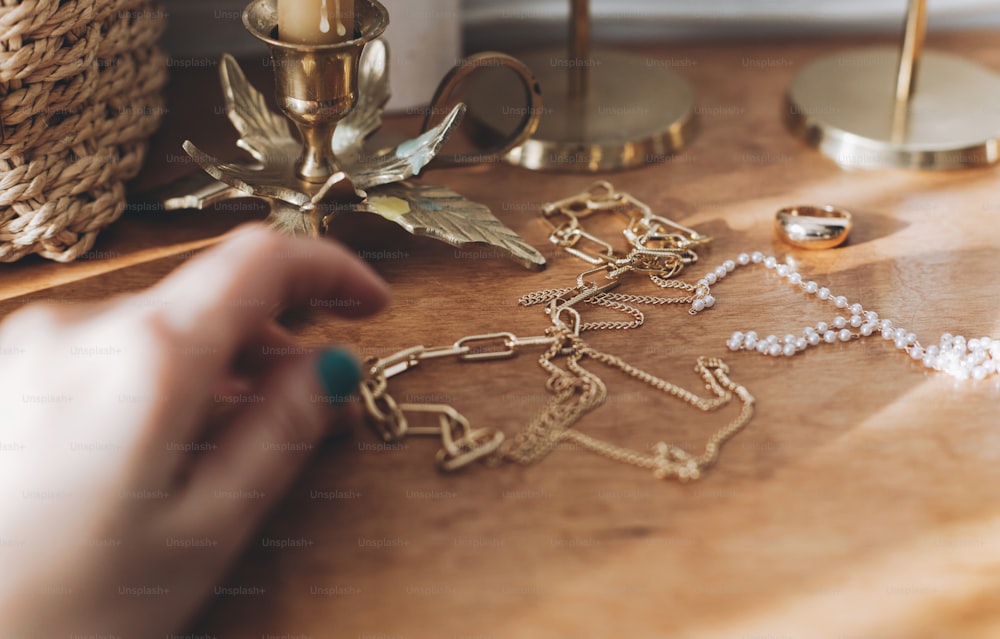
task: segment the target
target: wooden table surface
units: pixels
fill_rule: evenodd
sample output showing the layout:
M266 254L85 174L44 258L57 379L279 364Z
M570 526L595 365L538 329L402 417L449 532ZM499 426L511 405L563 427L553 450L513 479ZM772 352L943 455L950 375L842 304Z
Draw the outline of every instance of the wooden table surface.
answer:
M434 470L434 441L416 439L387 450L365 429L324 447L224 585L260 589L257 595L218 594L192 628L193 636L402 639L610 638L857 639L1000 636L1000 382L962 382L924 369L880 339L822 347L789 359L728 352L724 343L734 329L786 333L833 314L758 270L745 270L716 286L717 308L693 318L680 308L651 309L639 331L593 335L591 343L683 386L699 388L692 367L698 355L722 356L757 399L757 414L703 481L683 485L564 446L535 467L471 468L453 476ZM804 41L682 44L643 50L687 78L696 89L701 130L692 146L665 164L605 177L665 215L717 238L683 277L691 280L740 251L760 250L793 260L802 273L916 331L924 343L935 343L942 332L1000 336L996 278L1000 270L1000 179L995 169L940 173L890 171L846 172L786 134L781 121L783 88L806 62L852 43ZM336 231L395 287L394 305L373 320L351 323L312 313L297 329L305 345L350 344L366 357L416 344L445 345L464 335L499 330L536 335L547 325L540 309L518 309L515 299L525 291L571 284L582 264L549 246L537 213L542 203L581 191L594 177L540 175L501 165L433 173L429 177L489 206L551 259L548 271L532 274L485 251L462 251L408 235L379 219L354 219ZM42 297L71 302L147 285L239 221L260 216L259 209L241 205L226 211L174 214L134 211L103 236L91 259L68 267L30 260L0 269L0 314ZM544 375L530 354L510 362L477 365L437 362L397 380L398 399L451 402L474 422L516 432L545 401ZM732 413L704 415L603 370L611 394L607 405L578 424L581 431L639 449L664 439L694 449ZM139 188L150 187L191 169L179 147L186 134L207 150L223 154L231 141L212 70L175 73L166 128L158 137ZM776 209L799 203L834 203L854 211L857 223L848 246L824 252L795 251L773 239L771 225ZM960 53L1000 72L999 33L932 34L929 47ZM621 290L651 293L649 285L634 277ZM394 130L416 130L414 118L392 120ZM274 540L305 540L282 550Z

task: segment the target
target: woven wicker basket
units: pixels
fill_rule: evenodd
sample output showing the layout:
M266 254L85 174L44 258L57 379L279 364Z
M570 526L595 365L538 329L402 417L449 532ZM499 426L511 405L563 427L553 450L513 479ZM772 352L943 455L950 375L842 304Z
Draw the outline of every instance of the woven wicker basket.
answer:
M139 172L147 142L163 114L162 90L167 80L167 58L157 45L166 17L151 0L0 0L0 117L3 123L0 147L0 262L12 262L33 253L60 262L69 262L90 251L99 231L122 215L126 204L124 182Z

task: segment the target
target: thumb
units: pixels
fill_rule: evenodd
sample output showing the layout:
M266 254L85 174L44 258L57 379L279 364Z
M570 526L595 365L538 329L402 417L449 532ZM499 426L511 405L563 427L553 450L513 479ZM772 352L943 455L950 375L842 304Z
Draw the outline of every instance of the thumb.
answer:
M345 350L333 349L318 354L291 357L270 369L245 407L223 430L216 441L217 449L202 459L191 475L189 485L193 508L199 513L214 512L213 519L224 522L235 531L252 529L268 510L280 499L335 421L337 407L349 402L361 379L361 368L356 358Z

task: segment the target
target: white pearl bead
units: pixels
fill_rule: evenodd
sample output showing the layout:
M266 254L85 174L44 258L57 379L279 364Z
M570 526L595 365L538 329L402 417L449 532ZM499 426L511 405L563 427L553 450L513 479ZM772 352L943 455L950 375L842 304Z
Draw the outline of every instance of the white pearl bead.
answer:
M786 344L783 348L783 354L788 357L793 356L796 352L796 348L794 344Z
M816 294L819 289L819 285L814 281L807 281L804 285L804 290L809 294Z
M852 315L860 316L863 312L863 308L860 304L856 303L851 305L849 309Z
M782 342L785 344L794 344L797 338L792 334L786 334L783 339Z
M880 326L883 331L887 330L891 330L893 326L893 322L888 319L882 319L880 322Z
M851 327L856 328L860 327L864 322L861 316L857 315L852 315L851 319L850 319L849 323Z
M846 328L839 331L838 336L839 339L844 342L849 341L852 337L852 333Z
M739 351L742 345L740 340L731 340L727 342L727 347L732 351Z
M818 322L816 326L816 330L820 333L825 333L828 329L828 324L825 322Z
M821 341L821 336L817 333L811 333L806 338L810 346L814 346L818 345Z
M842 316L837 316L833 322L833 326L838 329L842 329L846 327L847 323L847 319Z
M843 296L838 296L834 299L834 303L837 308L847 308L848 304L847 298Z
M737 258L738 265L745 266L750 263L750 255L746 253L740 253Z
M871 322L876 322L878 319L878 313L873 311L868 311L864 313L866 321Z
M881 332L882 337L887 340L891 340L895 339L894 333L891 329L883 328Z
M755 341L758 337L758 333L757 335L756 331L751 330L746 333L746 338L753 338Z
M770 345L765 341L759 341L756 345L755 350L760 353L763 354L767 353Z
M715 273L708 273L704 278L705 282L710 286L715 284L719 280Z
M908 344L915 344L917 341L917 337L915 333L910 332L905 334L905 339Z
M862 336L866 337L871 336L874 330L874 325L870 324L863 324L860 328L860 332Z
M788 280L790 284L796 285L800 284L802 280L802 276L797 272L793 272L788 275Z
M906 338L896 337L894 341L895 347L902 350L907 348L908 345L905 339Z
M894 332L894 335L897 340L901 339L905 339L906 333L905 329L901 328L896 328Z
M823 287L818 290L817 295L820 300L826 300L830 298L831 294L830 289Z
M771 344L768 348L768 355L775 357L779 356L783 353L783 349L781 345L777 344Z
M751 262L755 264L759 264L763 261L764 257L762 253L758 251L756 251L751 254Z
M777 263L776 259L772 256L768 256L770 257L765 258L763 263L766 268L772 269L776 267Z
M751 349L755 347L758 342L757 337L753 335L748 334L744 339L744 344L747 349Z
M737 331L732 334L732 335L730 339L732 341L741 342L744 336L743 332Z
M770 345L777 344L778 342L778 338L777 336L772 334L772 335L767 336L766 340L765 341Z
M727 272L731 272L735 270L736 265L733 260L727 260L721 265Z
M700 312L704 310L706 306L703 299L697 299L692 302L692 310L696 312Z
M837 338L837 334L832 330L828 330L824 332L823 339L826 343L832 343L836 342Z
M785 277L789 274L790 270L787 265L780 265L776 267L776 273L781 277Z
M726 276L728 272L724 267L720 266L714 270L714 273L720 280Z
M706 295L703 299L706 308L710 308L714 306L717 300L711 295Z
M808 343L805 338L797 338L795 342L795 346L796 350L801 351L807 349Z
M924 350L916 346L912 346L908 352L911 358L915 360L921 360L924 355Z
M973 369L972 374L973 379L979 381L983 380L987 376L987 372L985 368L980 366Z

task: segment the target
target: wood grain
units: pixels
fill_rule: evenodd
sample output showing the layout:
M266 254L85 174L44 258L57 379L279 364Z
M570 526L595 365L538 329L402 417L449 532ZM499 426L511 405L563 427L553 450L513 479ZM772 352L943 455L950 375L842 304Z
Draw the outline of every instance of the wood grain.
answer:
M692 319L682 308L652 309L638 331L592 336L594 345L677 383L698 389L692 366L699 355L721 355L759 401L755 420L723 452L718 466L699 484L658 483L650 474L564 446L536 467L477 468L448 477L433 470L434 443L416 440L386 451L364 429L324 447L226 583L264 588L260 596L217 596L191 631L225 639L274 636L383 638L658 637L759 639L993 637L1000 633L1000 383L963 383L926 371L880 339L825 347L786 360L726 352L724 342L733 330L792 332L832 314L761 271L738 272L716 287L717 308ZM691 280L741 251L760 250L793 259L802 273L916 331L926 344L946 332L1000 336L995 275L1000 271L1000 207L995 169L943 174L889 171L844 172L785 133L780 119L783 89L800 66L846 45L841 41L677 45L646 50L651 59L671 64L697 88L701 131L692 147L664 164L607 177L663 214L717 238L687 275ZM485 251L461 251L415 237L377 219L353 219L335 232L395 286L394 305L376 319L352 323L310 314L298 331L306 345L349 344L368 357L418 343L443 346L467 334L503 330L536 335L546 326L540 309L518 309L515 299L527 291L571 283L582 264L549 248L537 214L541 204L585 189L593 177L538 175L502 166L488 166L427 175L489 206L551 259L548 271L534 275ZM198 243L222 233L241 217L192 214L170 219L125 219L101 244L123 259L68 281L65 268L29 262L0 273L0 312L37 298L94 299L156 281ZM516 432L545 401L544 376L530 354L511 362L488 364L437 362L398 379L397 398L450 402L474 422ZM640 449L663 439L694 448L731 413L703 415L608 372L611 400L578 426L586 432ZM856 226L848 246L810 254L787 248L772 237L772 216L783 205L837 203L855 212ZM1000 72L998 33L933 34L928 46L964 54ZM192 125L208 151L228 145L217 119L184 120L172 113L165 139ZM308 539L308 548L271 549L263 539ZM155 154L145 177L152 182L164 165ZM649 285L635 278L622 290L649 293ZM178 94L205 79L177 77ZM417 127L412 118L392 122L399 131Z

